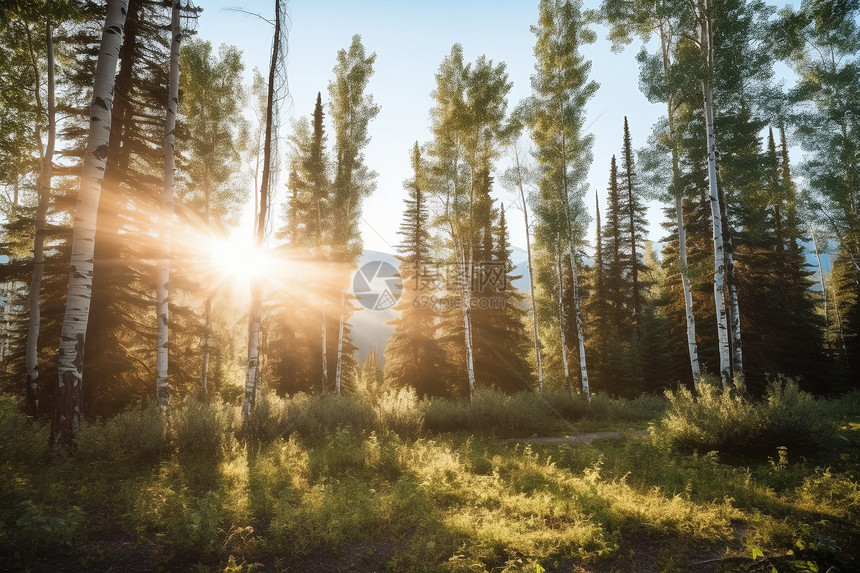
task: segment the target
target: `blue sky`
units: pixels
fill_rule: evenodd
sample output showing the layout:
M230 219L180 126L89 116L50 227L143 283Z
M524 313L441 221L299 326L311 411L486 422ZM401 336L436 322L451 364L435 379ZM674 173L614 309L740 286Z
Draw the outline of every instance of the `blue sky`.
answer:
M376 193L365 202L362 235L367 249L392 252L398 240L397 232L405 193L401 183L410 175L409 154L413 141L426 142L429 138L429 112L435 72L456 41L462 44L468 62L483 54L497 62L505 61L513 87L509 96L509 108L529 95L534 62L533 53L534 36L528 28L537 21L537 2L487 0L383 1L294 0L290 3L291 25L289 38L288 77L292 106L283 113L285 118L312 113L317 91L322 91L324 101L338 49L347 48L354 33L361 34L366 49L377 54L375 73L368 88L382 109L370 128L372 139L366 153L368 165L379 173ZM593 212L593 195L595 188L603 197L611 155L620 151L624 115L628 116L635 147L643 145L663 106L650 104L639 91L635 44L621 54L612 54L604 29L598 29L598 42L584 50L593 63L592 77L602 85L586 110L588 130L595 135L594 160L589 177L590 185L589 212ZM214 44L229 43L241 48L249 72L254 65L265 72L269 56L271 28L258 18L228 10L236 7L272 18L273 2L247 2L243 4L228 0L201 1L204 11L198 23L198 35ZM511 240L516 245L525 245L523 226L518 216L511 216ZM663 219L658 206L653 206L651 237L658 240L663 233L658 224ZM508 203L514 198L497 185L496 196ZM287 133L289 123L285 120L282 136ZM586 7L597 7L595 2L586 2Z

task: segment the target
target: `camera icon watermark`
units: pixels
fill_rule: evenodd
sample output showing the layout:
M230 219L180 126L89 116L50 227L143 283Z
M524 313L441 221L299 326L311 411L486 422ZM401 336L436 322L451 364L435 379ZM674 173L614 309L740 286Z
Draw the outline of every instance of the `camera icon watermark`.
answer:
M370 261L358 268L353 276L352 287L353 293L361 306L368 310L385 311L395 306L399 299L402 291L401 279L397 268L385 261Z

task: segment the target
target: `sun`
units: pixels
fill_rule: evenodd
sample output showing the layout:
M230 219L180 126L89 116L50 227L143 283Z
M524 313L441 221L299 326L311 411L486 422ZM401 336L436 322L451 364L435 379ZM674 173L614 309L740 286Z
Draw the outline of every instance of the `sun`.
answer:
M246 232L234 232L226 237L211 237L208 242L209 262L212 272L223 281L239 284L248 283L253 280L259 280L271 275L275 268L275 262L264 248L256 246L251 236Z

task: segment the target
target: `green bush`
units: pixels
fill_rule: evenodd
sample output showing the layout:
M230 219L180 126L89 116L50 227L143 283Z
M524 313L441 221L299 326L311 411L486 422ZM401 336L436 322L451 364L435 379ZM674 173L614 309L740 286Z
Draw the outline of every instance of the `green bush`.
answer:
M90 460L121 461L129 459L141 462L156 460L165 447L165 438L162 413L153 401L143 405L133 407L105 421L83 424L78 439L78 453L82 458Z
M235 421L235 409L220 402L208 402L195 399L190 399L172 411L170 421L172 440L181 459L216 461L222 460L230 449Z
M20 406L20 400L9 396L0 396L0 449L0 462L17 461L35 463L44 456L47 449L49 430L45 424L34 422L23 413Z
M377 399L373 406L376 417L376 426L379 431L385 433L391 432L403 437L410 436L417 436L422 430L424 426L424 415L416 391L410 387L385 392Z
M795 381L778 379L768 384L765 400L753 401L739 396L729 389L725 390L709 384L701 384L699 396L695 397L685 388L676 393L666 392L670 404L668 412L655 427L654 436L658 442L681 451L718 451L724 453L757 456L771 454L778 446L787 446L792 452L809 453L826 445L834 432L833 424L826 418L823 405L810 395L801 391Z

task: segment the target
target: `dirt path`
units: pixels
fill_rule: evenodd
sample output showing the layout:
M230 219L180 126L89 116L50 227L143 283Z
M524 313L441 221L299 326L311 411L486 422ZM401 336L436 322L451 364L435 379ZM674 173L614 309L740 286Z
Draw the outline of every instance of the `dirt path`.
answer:
M637 431L627 431L623 432L615 431L605 431L576 434L561 437L555 436L550 436L526 438L515 438L503 440L507 443L558 443L581 444L588 444L597 439L619 438L629 434L638 435L647 435L648 430L641 430Z

